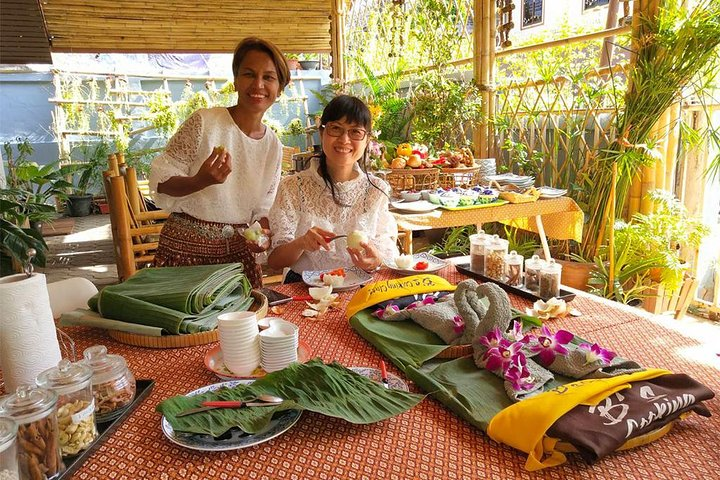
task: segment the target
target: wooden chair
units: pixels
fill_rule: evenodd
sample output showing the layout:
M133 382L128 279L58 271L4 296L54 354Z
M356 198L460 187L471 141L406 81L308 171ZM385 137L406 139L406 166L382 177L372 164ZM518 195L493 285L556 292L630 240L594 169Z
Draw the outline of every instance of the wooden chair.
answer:
M283 146L282 149L282 173L284 174L290 172L294 170L293 155L300 152L299 148L295 147Z
M435 168L429 169L398 169L382 172L377 172L378 176L383 176L392 188L392 192L394 196L399 196L401 191L410 190L415 190L415 191L436 189L438 186L439 170Z
M110 208L112 234L119 280L124 281L135 273L137 269L150 265L154 259L154 255L158 245L157 238L162 228L162 223L170 214L165 211L146 211L146 206L139 189L135 168L119 164L115 167L110 161L110 169L106 172L105 181L106 194Z

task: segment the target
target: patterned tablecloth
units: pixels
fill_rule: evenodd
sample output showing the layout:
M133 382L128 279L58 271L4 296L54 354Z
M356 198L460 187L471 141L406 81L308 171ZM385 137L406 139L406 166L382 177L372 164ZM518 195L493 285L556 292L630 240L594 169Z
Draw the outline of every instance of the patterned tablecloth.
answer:
M440 208L427 213L412 214L393 212L398 225L399 229L411 231L479 224L496 221L501 221L506 224L538 233L535 216L541 215L545 233L548 237L562 240L571 239L581 241L583 222L583 213L575 202L569 196L560 198L540 200L534 202L518 204L506 204L498 206L449 211Z
M306 412L295 426L280 437L257 446L237 451L206 453L183 449L166 439L160 429L161 415L154 411L158 401L220 380L203 366L203 355L214 345L168 350L138 348L116 343L103 331L82 327L66 328L81 351L92 344L105 344L111 353L124 355L137 378L157 381L151 394L90 457L71 478L126 479L153 478L226 479L376 479L565 478L630 479L715 479L720 468L720 409L717 398L707 404L714 417L708 419L692 415L655 444L612 455L591 466L575 455L565 465L533 474L524 471L525 454L498 444L429 397L413 410L378 424L360 426ZM677 321L642 317L630 309L617 307L580 295L571 303L583 316L555 322L554 329L561 326L649 366L666 368L689 374L720 394L720 361L716 338L695 338L682 332ZM382 356L350 328L343 311L353 292L341 293L342 307L321 319L301 318L302 302L288 304L282 316L300 326L300 337L325 361L336 360L347 366L377 366ZM284 294L305 294L304 284L277 286ZM449 266L440 273L455 283L465 278ZM515 307L528 306L526 299L512 298ZM376 277L383 280L394 274L381 270ZM391 364L388 370L402 376Z

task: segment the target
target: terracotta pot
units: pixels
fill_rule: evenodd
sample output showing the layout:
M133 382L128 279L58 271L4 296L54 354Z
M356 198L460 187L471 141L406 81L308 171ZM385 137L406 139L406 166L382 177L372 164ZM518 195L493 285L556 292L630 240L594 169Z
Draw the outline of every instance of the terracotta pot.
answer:
M595 264L591 262L580 262L561 260L556 260L556 262L562 265L561 284L573 288L584 291L589 291L588 283L590 272L595 268Z

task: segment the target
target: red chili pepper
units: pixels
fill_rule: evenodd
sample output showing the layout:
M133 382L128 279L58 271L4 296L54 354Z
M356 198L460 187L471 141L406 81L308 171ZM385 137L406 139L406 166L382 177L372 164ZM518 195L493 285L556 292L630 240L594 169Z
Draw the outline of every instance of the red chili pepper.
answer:
M429 265L428 262L422 261L419 262L418 261L414 267L415 270L425 270L427 269Z

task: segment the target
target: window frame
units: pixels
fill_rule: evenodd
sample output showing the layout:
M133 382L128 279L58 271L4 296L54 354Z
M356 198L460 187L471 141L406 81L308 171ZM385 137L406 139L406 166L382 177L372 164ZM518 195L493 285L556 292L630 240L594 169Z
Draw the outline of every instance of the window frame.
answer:
M522 0L521 23L521 29L532 28L544 24L545 4L545 0ZM533 6L535 7L537 2L539 1L541 13L540 18L537 22L530 24L525 23L526 2L533 2Z

